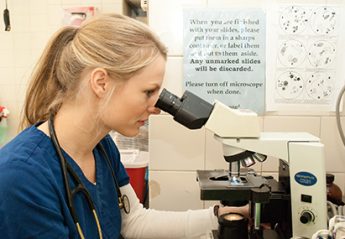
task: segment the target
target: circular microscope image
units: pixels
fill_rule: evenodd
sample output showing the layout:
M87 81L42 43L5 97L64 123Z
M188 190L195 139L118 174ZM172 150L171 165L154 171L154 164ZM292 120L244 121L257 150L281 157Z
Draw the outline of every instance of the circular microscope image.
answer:
M336 19L336 12L333 8L325 7L321 7L312 12L311 16L311 20L310 24L313 31L318 34L330 34L334 32L335 31Z
M296 40L288 40L281 45L279 49L280 49L278 54L281 63L285 66L290 67L294 67L299 65L304 61L306 56L306 52L305 48L302 43Z
M291 6L284 9L284 10L279 18L279 21L281 29L287 33L293 34L300 33L304 31L308 22L309 13L308 12L305 8L297 6Z
M306 89L308 96L314 99L319 100L326 99L330 97L333 91L333 80L331 75L326 73L320 72L315 72L311 73L306 83Z
M326 41L321 40L314 43L313 44L310 49L308 53L308 58L312 66L320 68L324 67L328 67L334 60L336 53L335 47L333 47L331 43Z
M278 79L276 86L276 88L281 97L285 98L286 99L292 99L296 98L300 95L303 90L304 86L303 85L303 81L301 77L297 72L289 71L281 74Z

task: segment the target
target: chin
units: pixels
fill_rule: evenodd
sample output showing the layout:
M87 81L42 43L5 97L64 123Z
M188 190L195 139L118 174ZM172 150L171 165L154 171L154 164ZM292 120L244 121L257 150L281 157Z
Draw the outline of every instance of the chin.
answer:
M138 135L139 134L139 130L138 129L136 130L129 130L121 132L118 132L124 136L129 137L134 137Z

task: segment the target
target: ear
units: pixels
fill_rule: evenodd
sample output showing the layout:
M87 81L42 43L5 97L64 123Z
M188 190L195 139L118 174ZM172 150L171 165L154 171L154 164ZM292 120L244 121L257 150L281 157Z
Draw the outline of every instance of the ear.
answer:
M107 92L110 87L111 81L108 74L106 70L102 68L96 68L92 70L90 74L90 78L89 82L92 90L94 92L97 97L101 98L105 96Z

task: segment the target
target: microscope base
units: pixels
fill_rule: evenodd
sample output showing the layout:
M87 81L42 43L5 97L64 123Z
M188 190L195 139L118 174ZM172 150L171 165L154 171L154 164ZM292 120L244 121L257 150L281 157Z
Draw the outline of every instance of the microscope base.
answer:
M263 236L254 236L248 235L248 239L282 239L278 234L277 232L273 230L267 229L268 230L263 230ZM213 235L213 239L234 239L232 238L219 238L218 235L218 231L216 230L214 230L212 231Z

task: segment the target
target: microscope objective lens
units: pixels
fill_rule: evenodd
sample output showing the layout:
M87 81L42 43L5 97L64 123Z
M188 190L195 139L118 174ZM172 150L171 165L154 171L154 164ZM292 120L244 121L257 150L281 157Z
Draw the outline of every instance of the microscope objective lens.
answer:
M241 183L241 179L238 177L234 176L233 175L230 179L231 184L237 184Z

